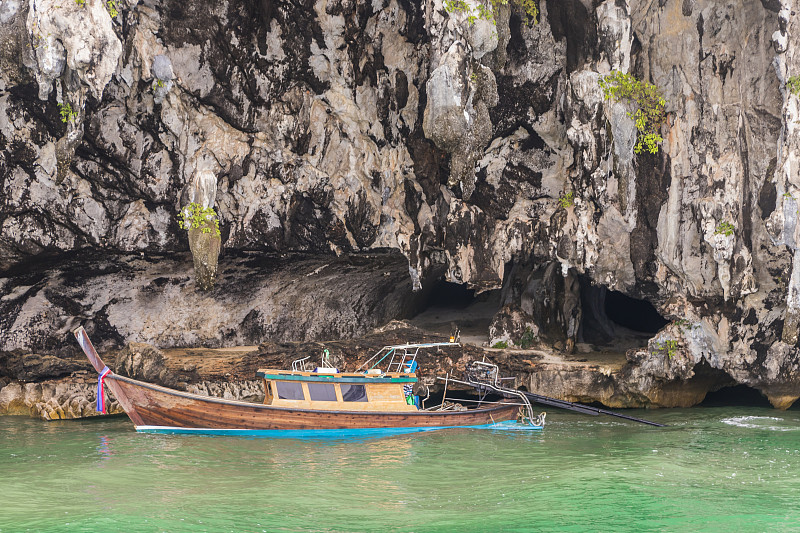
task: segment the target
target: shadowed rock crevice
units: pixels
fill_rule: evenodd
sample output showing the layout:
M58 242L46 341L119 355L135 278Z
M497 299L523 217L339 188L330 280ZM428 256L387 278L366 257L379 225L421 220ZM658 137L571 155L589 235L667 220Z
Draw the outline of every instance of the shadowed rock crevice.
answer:
M618 291L610 290L603 286L591 284L587 278L582 278L581 289L582 320L579 341L595 345L616 346L623 351L629 348L646 345L647 340L669 323L650 302L628 296Z
M628 349L645 347L649 339L669 323L649 301L638 299L593 283L590 277L578 274L572 269L565 269L558 263L552 262L536 266L523 263L509 264L501 298L501 308L494 318L490 333L491 343L521 337L529 327L535 334L536 340L561 350L572 351L577 342L623 353Z
M580 69L584 63L594 55L597 44L597 26L594 13L588 10L585 4L579 0L559 0L547 2L548 21L552 30L554 39L558 41L566 38L567 46L567 70L571 72Z
M762 393L755 389L746 385L735 385L731 386L726 386L708 393L703 401L700 405L706 407L729 406L748 406L766 408L772 407L769 401Z
M464 309L476 300L475 290L467 288L464 284L460 284L449 282L441 279L434 283L427 297L423 311L429 308L460 309Z

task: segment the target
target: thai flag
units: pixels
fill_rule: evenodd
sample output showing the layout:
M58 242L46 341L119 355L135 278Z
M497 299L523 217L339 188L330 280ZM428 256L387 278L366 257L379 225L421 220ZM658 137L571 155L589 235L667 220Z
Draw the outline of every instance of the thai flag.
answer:
M106 410L104 390L104 378L111 372L109 368L105 366L100 374L98 378L96 410L105 414Z

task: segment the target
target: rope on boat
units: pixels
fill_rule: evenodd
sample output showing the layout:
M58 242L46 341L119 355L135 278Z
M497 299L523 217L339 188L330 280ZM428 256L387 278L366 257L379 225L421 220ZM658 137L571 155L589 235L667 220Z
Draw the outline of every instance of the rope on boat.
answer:
M424 411L425 401L429 399L430 395L430 389L428 385L421 381L417 381L420 385L424 385L426 390L426 396L420 401Z
M111 370L105 365L98 377L98 381L96 399L96 411L101 413L106 414L106 407L104 389L104 381L106 376L111 373Z
M449 373L447 373L445 379L445 384L441 407L443 408L447 392L448 385Z

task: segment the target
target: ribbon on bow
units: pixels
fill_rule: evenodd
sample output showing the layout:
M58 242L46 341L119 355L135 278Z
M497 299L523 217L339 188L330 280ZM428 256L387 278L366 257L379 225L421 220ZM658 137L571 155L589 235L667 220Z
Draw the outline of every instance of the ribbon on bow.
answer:
M105 366L100 374L98 378L97 395L97 399L96 410L104 414L106 413L105 397L104 392L104 380L107 375L111 372L109 368Z

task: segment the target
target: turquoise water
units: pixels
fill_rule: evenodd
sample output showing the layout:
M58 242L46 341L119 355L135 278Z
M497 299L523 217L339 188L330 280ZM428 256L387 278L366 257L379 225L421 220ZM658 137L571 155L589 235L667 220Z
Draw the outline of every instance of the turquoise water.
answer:
M630 412L671 426L656 428L605 417L590 417L551 410L543 432L510 432L458 429L374 439L314 441L135 433L127 418L45 423L25 418L0 417L0 531L171 531L409 531L606 531L765 531L800 531L800 411L781 412L768 409L734 407Z

